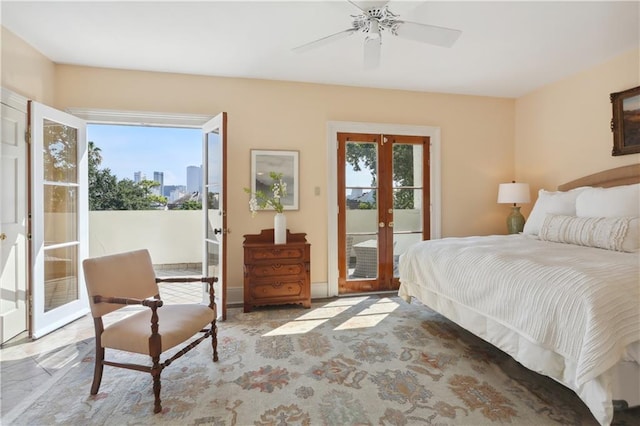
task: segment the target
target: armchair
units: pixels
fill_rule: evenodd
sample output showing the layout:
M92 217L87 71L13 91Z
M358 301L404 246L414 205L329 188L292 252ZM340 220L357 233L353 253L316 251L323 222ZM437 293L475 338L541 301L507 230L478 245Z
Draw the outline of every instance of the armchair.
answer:
M150 373L153 379L154 403L154 414L162 410L160 396L161 385L160 378L162 370L208 337L212 337L213 361L218 362L216 314L213 285L218 277L189 278L156 278L150 256L146 249L83 260L84 274L89 297L91 312L94 319L96 351L93 381L90 394L97 395L100 385L104 365L135 370ZM191 304L164 305L160 298L158 282L188 282L190 281L206 282L209 286L209 305ZM105 348L114 349L147 355L151 356L151 365L129 364L114 362L105 359ZM104 327L103 316L127 305L140 305L148 308ZM199 332L204 334L161 363L159 358L163 352L185 342Z

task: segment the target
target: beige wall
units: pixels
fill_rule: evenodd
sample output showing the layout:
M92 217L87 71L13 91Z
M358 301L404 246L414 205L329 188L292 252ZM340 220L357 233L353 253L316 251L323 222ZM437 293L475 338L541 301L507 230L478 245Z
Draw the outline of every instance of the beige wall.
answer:
M228 236L228 286L242 286L242 235L273 226L272 214L262 213L252 220L247 204L248 197L242 189L249 185L250 149L287 149L300 151L300 211L287 212L288 227L294 232L305 232L312 247L312 282L327 282L327 187L326 130L328 121L353 121L438 126L442 132L442 230L444 236L494 233L503 231L506 214L503 208L495 203L498 182L512 179L514 172L514 100L509 99L356 88L286 82L126 71L59 65L56 70L56 87L55 108L77 107L207 114L228 111L228 225L231 232ZM315 186L322 188L319 196L314 195Z
M609 93L625 90L640 85L640 50L634 49L607 62L527 94L516 101L515 169L519 180L531 183L533 196L541 188L553 190L560 184L598 171L640 162L640 154L612 157L613 135L609 127L613 109L609 99ZM531 209L530 205L522 209L525 214Z
M75 107L204 114L229 113L228 189L229 235L229 286L242 286L242 235L272 226L272 215L264 213L252 220L247 207L247 196L241 189L249 184L249 149L292 149L300 151L300 211L287 213L289 228L295 232L306 232L312 245L312 282L324 282L327 278L326 126L328 121L351 121L436 126L442 130L442 236L504 233L505 207L495 203L497 183L513 179L530 182L533 194L539 187L552 188L561 183L595 171L640 161L640 154L611 157L612 137L609 127L611 112L609 93L640 85L640 51L634 50L583 72L542 88L516 100L510 99L369 89L284 82L125 71L56 65L7 30L2 28L2 87L61 109ZM315 186L322 188L319 196L313 195ZM522 208L526 214L531 204Z
M8 89L30 99L46 104L52 105L54 101L55 85L55 64L21 39L3 27L1 27L1 83L3 88Z

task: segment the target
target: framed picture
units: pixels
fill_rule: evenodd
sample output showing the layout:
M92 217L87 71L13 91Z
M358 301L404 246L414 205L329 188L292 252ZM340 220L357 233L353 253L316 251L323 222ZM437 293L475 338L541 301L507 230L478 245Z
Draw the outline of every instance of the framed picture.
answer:
M610 94L613 110L613 117L611 123L611 127L614 139L612 154L613 156L640 153L640 86L620 92Z
M285 210L299 210L299 177L298 173L299 167L299 151L265 150L251 150L251 192L254 193L258 190L262 191L266 194L270 194L270 190L273 180L270 176L271 172L278 173L282 173L282 178L286 186L287 195L281 200ZM271 208L265 208L265 210L274 210Z

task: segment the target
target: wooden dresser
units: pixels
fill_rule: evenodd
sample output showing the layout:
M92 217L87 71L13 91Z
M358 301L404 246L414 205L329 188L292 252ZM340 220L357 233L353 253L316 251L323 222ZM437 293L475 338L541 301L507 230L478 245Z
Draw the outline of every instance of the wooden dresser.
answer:
M267 229L258 234L244 235L244 312L250 312L254 306L284 304L301 304L306 308L310 308L310 245L306 240L306 233L290 233L287 229L287 244L274 244L274 229Z

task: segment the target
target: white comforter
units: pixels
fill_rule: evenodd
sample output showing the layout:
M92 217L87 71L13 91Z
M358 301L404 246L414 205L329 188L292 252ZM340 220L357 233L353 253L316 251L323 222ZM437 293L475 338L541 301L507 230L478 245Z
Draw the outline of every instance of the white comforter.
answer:
M636 253L623 253L600 249L541 241L521 235L499 236L454 238L426 241L412 246L400 257L399 268L401 285L399 294L407 300L412 294L411 286L420 286L492 319L513 330L533 343L556 352L576 366L574 389L600 375L623 358L627 345L640 340L640 256Z

